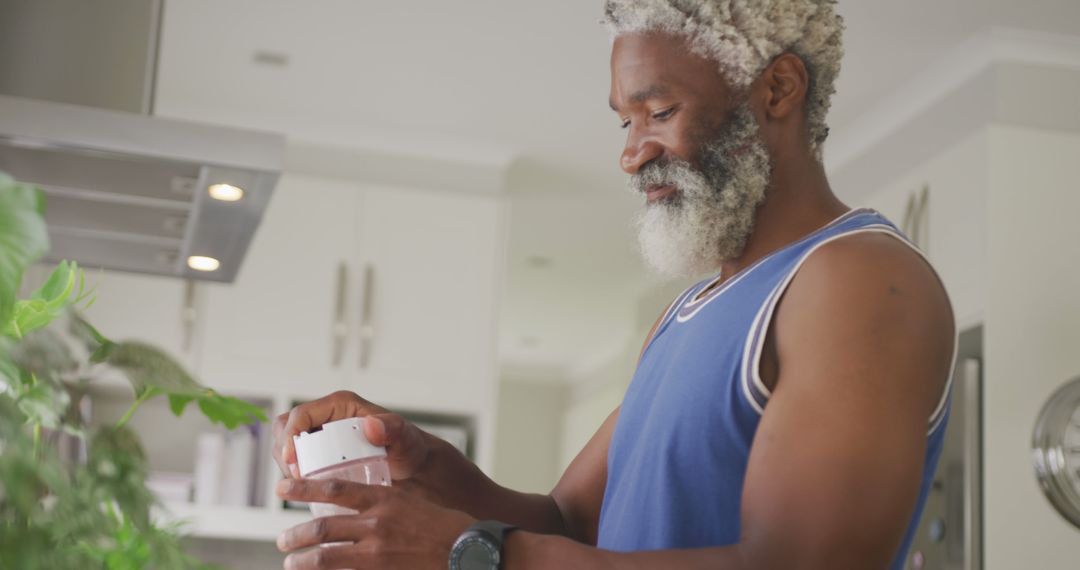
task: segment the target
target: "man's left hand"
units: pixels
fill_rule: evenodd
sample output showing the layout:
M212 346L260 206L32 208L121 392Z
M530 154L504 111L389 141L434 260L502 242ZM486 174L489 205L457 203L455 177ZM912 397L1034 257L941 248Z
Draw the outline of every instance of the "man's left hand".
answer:
M277 496L290 501L330 503L358 511L355 515L342 515L318 518L284 531L276 540L279 551L291 553L283 564L287 570L375 569L386 570L435 570L447 567L450 551L458 536L477 521L465 513L444 508L393 487L374 486L341 480L300 480L286 479L278 483ZM346 543L321 546L328 543Z

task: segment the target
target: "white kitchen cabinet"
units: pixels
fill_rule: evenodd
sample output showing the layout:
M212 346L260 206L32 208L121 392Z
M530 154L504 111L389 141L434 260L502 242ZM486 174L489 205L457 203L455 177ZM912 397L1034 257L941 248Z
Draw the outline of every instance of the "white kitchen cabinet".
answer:
M201 374L207 383L236 391L258 388L286 392L297 398L313 398L345 387L379 403L399 410L477 414L494 405L496 355L495 328L502 242L502 203L494 197L392 187L370 187L344 181L291 175L283 177L236 282L230 285L206 284L204 356Z
M335 358L335 322L346 317L346 309L337 306L339 297L353 285L339 282L339 269L350 265L354 249L354 229L357 211L357 188L353 185L325 179L287 175L282 178L235 283L207 285L205 311L206 328L203 376L208 384L238 390L249 388L289 390L297 396L314 396L343 387L344 357Z
M495 329L501 249L501 204L491 197L395 188L365 188L363 213L358 230L358 270L369 275L370 290L361 290L364 300L360 305L361 335L357 335L356 354L349 386L371 399L401 408L468 411L494 406L495 362Z
M491 469L496 398L496 325L503 250L503 205L499 197L397 187L372 187L349 181L287 174L281 181L234 284L200 284L203 296L198 316L201 330L201 361L196 373L208 385L232 395L271 399L280 413L299 401L320 397L347 388L391 409L424 417L450 417L473 429L473 454L481 468ZM140 314L133 306L124 312L136 320Z

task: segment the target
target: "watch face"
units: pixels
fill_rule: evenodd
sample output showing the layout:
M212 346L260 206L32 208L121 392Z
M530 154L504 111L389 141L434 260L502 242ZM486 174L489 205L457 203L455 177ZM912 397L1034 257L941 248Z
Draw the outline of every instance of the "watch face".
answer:
M1056 392L1044 407L1036 427L1033 443L1035 469L1044 492L1055 508L1067 519L1080 528L1080 377L1070 382Z
M498 570L499 558L499 551L492 543L480 536L472 535L464 538L456 544L451 554L450 570Z

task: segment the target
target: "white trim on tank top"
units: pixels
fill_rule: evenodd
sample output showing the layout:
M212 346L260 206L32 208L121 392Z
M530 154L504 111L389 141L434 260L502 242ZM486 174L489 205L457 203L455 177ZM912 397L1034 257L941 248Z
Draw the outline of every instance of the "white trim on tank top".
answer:
M823 232L860 215L871 213L876 215L877 211L867 208L852 209L800 239L790 243L764 256L750 266L742 270L714 289L708 292L701 298L701 291L705 291L716 284L723 276L722 272L718 275L688 300L681 303L675 313L677 322L683 323L691 319L706 306L751 273L765 262L782 252L799 245L813 238ZM690 313L685 315L681 314L682 309L692 309Z

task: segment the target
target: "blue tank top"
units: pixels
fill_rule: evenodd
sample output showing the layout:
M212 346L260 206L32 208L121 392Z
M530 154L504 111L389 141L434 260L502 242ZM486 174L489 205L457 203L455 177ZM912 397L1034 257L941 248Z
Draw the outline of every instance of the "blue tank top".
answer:
M686 290L667 310L646 347L624 399L608 452L608 474L600 521L598 547L611 550L624 551L701 548L731 545L740 541L740 505L744 479L754 435L770 394L759 375L758 366L768 326L781 296L803 262L817 248L837 238L864 232L884 232L912 245L892 223L873 210L853 210L815 232L767 256L698 298L716 279L707 279ZM928 440L918 504L900 548L890 568L902 570L941 452L948 411L948 388L928 423Z

